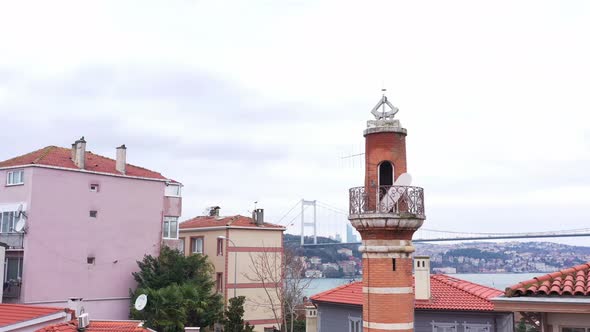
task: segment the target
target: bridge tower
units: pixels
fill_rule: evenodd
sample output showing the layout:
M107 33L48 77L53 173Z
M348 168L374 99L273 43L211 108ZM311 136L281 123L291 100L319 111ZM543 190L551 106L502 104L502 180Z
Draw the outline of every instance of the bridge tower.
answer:
M414 330L414 302L412 270L412 254L415 250L411 241L414 233L425 221L423 188L409 186L409 175L401 175L406 173L406 130L394 116L399 111L383 96L371 112L376 118L367 122L367 127L364 131L365 142L365 186L350 189L349 222L361 233L362 243L359 249L362 253L363 265L363 330L370 332L394 331L407 332Z

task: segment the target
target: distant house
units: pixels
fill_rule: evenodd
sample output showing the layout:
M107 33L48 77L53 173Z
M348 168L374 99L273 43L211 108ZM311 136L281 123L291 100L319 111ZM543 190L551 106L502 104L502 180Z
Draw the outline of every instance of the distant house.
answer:
M550 332L590 332L590 263L586 263L521 282L506 289L505 294L492 300L497 309L519 312L528 323L536 326L539 331Z
M314 256L310 258L310 263L316 265L318 265L322 263L322 259L320 257Z
M435 273L450 274L455 274L457 273L457 269L453 267L437 267L439 268L434 268L431 270Z
M154 171L128 164L124 145L117 148L115 160L86 151L86 142L83 138L73 143L71 149L51 146L0 162L0 241L6 246L4 276L2 302L18 303L60 307L66 305L70 296L86 299L86 308L95 318L112 319L123 319L129 316L129 289L136 285L131 273L138 270L137 261L147 254L158 255L162 244L176 245L178 237L178 219L181 213L181 184Z
M0 331L5 332L29 332L34 331L44 326L69 321L72 317L73 312L69 309L61 308L14 304L0 304Z
M322 278L323 276L323 275L322 271L313 269L309 269L305 271L305 277L308 278Z
M352 256L353 254L352 250L347 248L341 248L337 250L337 253L342 254L348 256Z
M513 332L513 315L511 311L497 311L490 299L503 294L498 290L445 275L430 275L427 271L424 275L415 275L414 289L416 293L414 327L414 332ZM307 317L308 324L317 325L317 331L310 327L306 332L355 332L362 331L363 303L363 289L362 282L354 282L312 296L311 300L317 306L317 312L309 311L318 317Z
M212 211L210 216L201 216L182 222L180 227L181 250L186 255L198 254L207 255L214 266L214 277L217 283L217 291L223 294L226 304L229 298L236 296L246 296L244 319L256 327L255 331L263 331L267 328L278 327L279 323L271 310L272 306L265 289L272 295L278 317L281 313L280 304L274 297L282 284L280 269L283 256L283 233L285 227L264 222L262 209L256 209L254 218L239 215L231 216L219 216L219 207L215 207ZM277 266L276 274L271 280L277 280L276 284L266 279L266 285L258 278L253 270L254 262L265 263L266 267ZM266 263L260 260L266 258Z

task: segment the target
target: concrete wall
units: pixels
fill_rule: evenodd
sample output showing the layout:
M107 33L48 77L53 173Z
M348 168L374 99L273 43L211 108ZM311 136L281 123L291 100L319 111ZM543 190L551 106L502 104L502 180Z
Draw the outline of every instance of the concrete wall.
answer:
M432 322L443 323L457 323L457 332L466 332L463 323L474 324L490 324L490 331L503 332L513 332L513 326L511 317L513 313L479 312L451 311L438 311L416 310L414 317L414 332L433 332ZM349 329L349 317L362 317L362 310L361 306L342 305L323 303L318 303L318 332L347 332Z
M5 248L1 246L0 247L0 263L1 261L4 265L5 257ZM4 285L4 269L2 269L0 276L0 285ZM0 288L0 303L2 303L2 298L4 286L3 288Z
M25 168L25 185L17 187L0 187L0 203L27 202L27 233L24 239L23 285L20 302L56 306L66 306L68 297L83 297L86 303L85 307L93 319L128 319L129 290L136 286L131 273L138 270L136 260L141 260L144 255L157 255L162 241L162 220L164 213L164 182L133 179L78 172L33 167ZM180 213L180 203L176 201L168 204L168 212ZM99 192L90 192L89 184L99 184ZM89 210L99 211L96 218L89 217ZM95 257L95 264L88 264L87 257ZM0 180L6 177L4 170L0 175Z
M578 314L556 313L546 313L547 321L547 325L551 325L551 329L547 332L560 332L562 327L577 327L586 328L590 327L590 315L586 314Z

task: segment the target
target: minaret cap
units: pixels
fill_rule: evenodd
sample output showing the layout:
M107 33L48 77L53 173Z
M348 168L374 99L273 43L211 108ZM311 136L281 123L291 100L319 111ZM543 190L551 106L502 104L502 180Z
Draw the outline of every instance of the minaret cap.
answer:
M375 117L376 120L371 120L367 121L367 128L364 132L364 135L379 132L397 132L406 135L407 133L407 129L401 127L401 123L398 119L394 119L395 114L400 110L390 102L385 94L386 89L382 89L383 95L371 112Z

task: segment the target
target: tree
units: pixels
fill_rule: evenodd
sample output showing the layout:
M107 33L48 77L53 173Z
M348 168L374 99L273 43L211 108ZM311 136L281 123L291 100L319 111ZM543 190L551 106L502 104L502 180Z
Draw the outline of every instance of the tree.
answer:
M303 277L305 269L305 262L297 256L290 250L286 249L283 254L266 250L255 254L250 254L251 265L250 266L250 273L244 273L244 276L253 282L262 284L264 290L266 295L265 299L248 299L249 303L259 307L266 308L272 312L276 320L281 322L281 331L293 331L294 327L295 313L296 307L302 303L303 295L303 291L308 288L312 279Z
M245 296L239 296L229 299L229 304L228 308L225 313L224 328L224 332L251 332L254 330L254 326L249 325L247 322L244 324L243 316L244 312L243 306L245 301Z
M130 318L144 320L146 326L161 332L182 332L185 326L206 327L221 319L223 312L223 301L221 295L213 292L215 283L212 278L213 268L206 256L198 255L184 256L178 251L164 246L157 258L147 255L138 264L140 270L132 274L138 285L137 289L131 293L132 302ZM147 306L141 311L137 311L132 305L139 294L146 294L148 298Z

